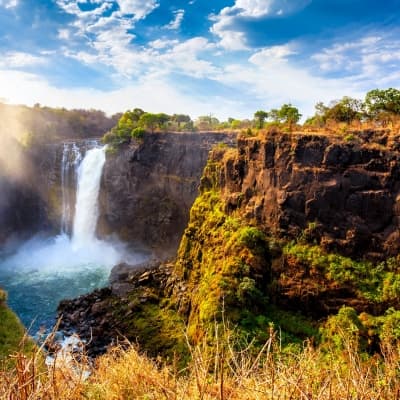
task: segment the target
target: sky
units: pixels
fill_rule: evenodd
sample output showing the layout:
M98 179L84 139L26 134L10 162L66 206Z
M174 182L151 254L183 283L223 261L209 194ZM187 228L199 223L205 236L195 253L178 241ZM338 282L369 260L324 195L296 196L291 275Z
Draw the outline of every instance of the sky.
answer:
M16 104L41 105L71 108L97 108L111 114L139 107L150 112L183 113L195 118L200 115L212 115L222 120L232 118L252 118L255 111L280 107L283 103L290 103L298 107L305 117L314 114L314 105L319 101L328 102L346 95L362 99L367 91L376 88L400 87L400 0L170 0L0 0L0 101Z

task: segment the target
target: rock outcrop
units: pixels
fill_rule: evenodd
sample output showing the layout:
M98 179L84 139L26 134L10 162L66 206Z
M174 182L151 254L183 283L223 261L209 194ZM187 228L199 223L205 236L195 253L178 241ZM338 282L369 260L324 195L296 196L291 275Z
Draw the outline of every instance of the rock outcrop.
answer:
M389 256L398 254L400 250L400 158L398 137L392 137L386 132L371 132L356 132L347 142L341 137L313 134L270 134L263 138L248 138L238 140L238 152L225 159L219 183L226 199L228 211L239 210L247 219L274 236L294 239L305 233L329 251L335 251L354 258L384 259Z
M400 267L399 247L400 149L398 138L385 131L375 132L354 132L345 138L320 134L298 134L270 133L263 137L239 138L237 148L217 148L211 153L201 179L200 192L191 209L189 222L183 234L174 265L143 266L136 272L123 265L114 271L111 285L105 297L83 297L80 301L66 303L61 307L67 318L64 325L69 328L78 327L87 336L82 327L112 323L118 329L102 331L121 337L137 338L144 349L156 349L161 353L179 351L183 335L176 330L185 328L188 339L194 343L202 342L218 323L232 322L239 337L251 337L263 343L271 324L279 326L286 341L302 341L309 336L317 336L321 321L338 312L342 306L351 307L370 322L364 337L372 343L380 334L384 317L400 307L399 273ZM133 163L140 152L132 151Z
M103 175L100 203L99 233L106 234L116 232L124 240L141 244L154 250L156 254L163 258L174 255L189 217L189 210L198 193L198 187L203 169L206 163L210 149L218 143L232 145L236 143L236 135L223 133L147 133L142 141L127 145L116 153L108 152Z

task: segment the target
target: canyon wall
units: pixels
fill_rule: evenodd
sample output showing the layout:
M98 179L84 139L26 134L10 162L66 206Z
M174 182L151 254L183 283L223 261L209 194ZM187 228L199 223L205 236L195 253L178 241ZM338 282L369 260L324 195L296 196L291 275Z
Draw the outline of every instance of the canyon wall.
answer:
M247 220L262 228L265 232L275 236L295 239L302 235L308 235L310 241L315 241L328 251L337 251L342 254L357 258L382 259L400 252L400 158L398 137L391 136L384 132L365 132L351 136L346 140L337 136L297 134L270 134L263 138L239 139L237 152L224 158L220 179L220 184L226 203L227 211L240 210Z
M386 131L349 133L346 137L325 134L269 133L263 136L238 138L237 148L217 147L211 152L200 181L199 193L191 209L174 263L142 265L138 271L122 264L113 269L110 288L62 304L59 312L64 315L63 326L67 329L77 329L84 338L91 338L95 347L102 347L120 335L139 342L143 349L151 354L181 354L184 330L192 343L201 343L207 336L211 341L216 325L234 326L234 334L264 344L272 325L279 328L282 344L301 343L310 336L317 340L326 319L340 311L343 306L352 307L354 315L360 314L369 327L361 332L371 352L378 347L384 319L400 308L399 218L400 160L398 137ZM126 154L131 154L131 164L135 164L147 150L133 148ZM145 170L150 177L157 160L153 160ZM111 181L123 176L120 170ZM154 182L143 190L151 191Z
M218 144L222 146L236 144L236 135L223 133L147 133L142 141L127 145L115 152L108 152L103 175L100 202L99 232L104 235L115 232L124 240L141 244L151 249L162 258L174 255L189 217L189 211L198 193L199 182L211 148Z

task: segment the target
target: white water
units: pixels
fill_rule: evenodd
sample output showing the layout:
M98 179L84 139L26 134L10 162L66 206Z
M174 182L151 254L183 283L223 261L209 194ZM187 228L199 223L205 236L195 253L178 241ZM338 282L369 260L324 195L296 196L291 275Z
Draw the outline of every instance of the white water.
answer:
M102 171L105 161L105 148L96 147L87 151L77 170L82 152L73 144L64 147L61 163L61 180L63 185L60 199L62 203L61 234L50 238L38 236L25 243L11 256L0 261L0 286L5 288L9 293L9 304L18 314L27 327L35 320L32 330L37 330L41 324L50 327L54 321L55 311L60 300L74 297L106 285L112 267L123 261L133 264L141 262L145 259L145 255L130 252L125 245L116 239L102 240L98 239L95 234L98 216L98 200ZM76 196L71 196L69 191L74 191L75 178L77 178L77 190L72 239L67 233L71 230L69 221L72 213L71 200Z
M77 170L82 160L82 150L74 143L64 143L61 164L61 179L62 201L62 209L60 225L61 225L61 234L69 234L70 230L69 228L73 217L71 204L73 197L71 194L71 188L76 189L77 174Z
M95 148L88 151L78 170L78 186L73 229L73 247L77 249L90 245L96 240L95 233L98 217L98 198L103 167L105 162L105 154L106 146L99 148Z

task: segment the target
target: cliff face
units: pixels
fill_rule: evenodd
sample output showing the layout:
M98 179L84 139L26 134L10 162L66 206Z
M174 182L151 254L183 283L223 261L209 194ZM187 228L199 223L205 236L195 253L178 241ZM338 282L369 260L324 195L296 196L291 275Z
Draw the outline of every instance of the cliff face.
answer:
M271 324L280 328L283 343L301 342L310 336L317 337L321 322L335 314L344 306L352 307L356 319L360 312L360 333L368 344L370 352L376 350L378 341L395 318L400 316L400 262L398 237L399 223L399 177L400 157L398 139L385 132L359 132L345 138L323 135L271 133L264 137L238 139L237 148L217 148L211 153L201 179L200 192L191 209L189 221L182 238L174 265L154 266L150 270L136 273L123 265L114 270L111 290L96 296L87 296L71 304L64 304L61 310L67 309L66 327L79 328L84 337L88 332L87 321L96 324L112 324L111 335L137 338L144 349L159 352L177 350L183 338L168 321L182 321L190 340L198 344L206 335L212 335L218 323L232 322L239 337L250 337L263 343L267 339ZM133 164L139 161L145 149L128 149ZM96 318L92 320L92 309L99 300L104 308ZM142 168L151 176L153 169L146 163ZM150 194L154 179L146 189ZM115 179L123 174L116 172ZM103 315L115 315L108 319ZM389 331L400 339L396 332Z
M48 228L48 222L45 201L38 190L41 183L41 176L38 172L34 158L31 153L27 151L14 139L2 137L2 149L4 154L0 159L0 245L8 240L14 238L23 238L32 234L38 230Z
M272 235L295 239L302 235L322 245L324 249L357 258L382 259L399 253L400 247L399 233L400 221L400 158L398 138L388 136L384 133L363 132L345 142L342 138L319 135L305 135L271 134L264 138L247 138L238 141L238 151L225 159L220 178L220 185L227 204L227 211L240 210L247 220L256 224Z
M47 227L47 219L45 209L45 204L32 185L25 182L17 181L8 177L0 177L0 188L1 192L0 201L0 245L10 239L16 237L23 237L26 235L30 235L39 230Z
M173 256L187 222L190 208L197 195L201 175L211 148L218 143L234 144L236 140L235 134L210 133L159 133L155 134L146 134L143 141L132 144L113 154L108 153L103 175L100 202L100 210L99 231L104 234L115 232L124 240L141 244L154 249L157 254L163 256Z

